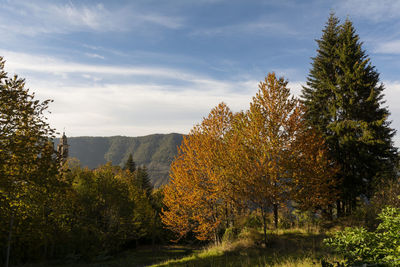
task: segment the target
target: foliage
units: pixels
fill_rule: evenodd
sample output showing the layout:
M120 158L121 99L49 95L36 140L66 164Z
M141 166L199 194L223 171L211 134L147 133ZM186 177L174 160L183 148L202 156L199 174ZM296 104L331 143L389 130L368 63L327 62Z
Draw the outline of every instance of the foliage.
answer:
M55 176L58 165L51 140L55 132L48 124L45 116L50 100L39 101L25 86L25 81L16 75L10 78L4 70L5 61L0 56L0 205L1 214L0 219L0 249L5 252L0 254L0 258L8 267L10 252L11 258L21 252L22 244L32 244L28 253L46 254L46 250L49 232L49 222L48 218L52 199L61 183ZM33 233L25 229L37 229ZM21 233L29 233L24 235Z
M214 108L201 124L196 126L189 135L184 137L182 144L178 151L178 155L171 166L171 179L169 184L164 187L164 204L166 208L161 216L164 224L181 238L190 232L194 232L198 239L203 240L214 238L217 242L218 238L218 229L221 223L224 209L228 203L224 193L223 180L224 173L219 166L220 155L224 153L224 147L223 138L225 133L229 127L232 114L229 109L225 104L221 103L218 107Z
M362 194L371 197L374 191L374 186L378 180L393 179L397 159L397 150L393 145L392 139L395 133L387 119L389 113L386 107L382 107L384 86L379 83L379 74L371 64L370 60L363 49L352 23L347 19L344 24L339 25L339 21L332 13L318 43L317 55L313 60L312 66L307 81L307 86L303 87L303 102L307 108L306 117L309 123L322 134L328 148L330 158L340 167L337 177L337 184L341 191L340 201L337 206L338 214L354 210L356 203L356 198Z
M269 208L273 207L275 212L275 221L277 226L277 207L286 203L291 199L296 201L298 207L305 209L320 209L332 203L336 197L333 178L336 169L326 156L323 140L304 123L302 107L298 100L290 96L290 91L284 78L277 78L272 72L260 83L258 92L251 103L249 111L232 114L227 106L222 103L212 110L209 115L186 136L171 167L171 180L164 190L164 203L166 207L161 217L167 228L177 233L179 239L191 232L199 239L219 239L219 233L223 233L224 229L236 223L239 214L244 215L250 210L257 209L261 210L264 232L264 240L266 244L266 218Z
M128 158L124 165L123 170L129 170L131 172L135 172L136 170L136 165L134 161L133 162L133 158L132 154L129 154Z
M70 207L65 215L73 224L69 225L67 232L74 234L69 239L73 242L79 241L78 243L74 243L73 248L75 252L86 258L90 258L101 253L108 254L117 252L132 241L138 241L144 238L154 238L153 232L158 232L155 228L160 227L156 215L156 211L153 207L153 203L148 193L138 186L137 179L137 172L133 173L127 170L123 170L118 166L113 166L109 163L94 170L82 169L79 167L72 167L69 171L64 174L66 180L72 181L72 187L69 189L72 195L68 199ZM64 247L69 247L69 244L63 244Z
M324 241L326 245L333 248L337 252L343 255L349 264L360 263L392 263L400 258L400 209L391 207L386 207L378 216L381 221L375 232L370 232L361 227L351 228L347 228L343 231L337 232L334 237L326 239Z
M143 167L138 167L135 174L136 176L136 181L137 187L143 191L149 197L150 197L153 187L150 180L149 174L148 174L146 166L141 166Z

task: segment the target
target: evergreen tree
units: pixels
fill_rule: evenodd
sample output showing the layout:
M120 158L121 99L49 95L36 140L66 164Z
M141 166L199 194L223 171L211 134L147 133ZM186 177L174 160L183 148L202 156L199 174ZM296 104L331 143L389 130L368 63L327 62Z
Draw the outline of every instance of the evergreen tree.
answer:
M144 191L148 197L150 196L153 189L153 187L151 183L150 178L148 174L146 166L141 166L143 167L138 167L136 171L136 180L138 188Z
M307 118L311 125L320 131L326 140L331 156L341 168L337 178L340 182L341 198L337 205L339 215L343 211L350 211L356 206L356 198L361 195L371 196L374 183L379 182L379 180L394 176L394 171L397 158L397 151L393 145L392 138L395 133L387 119L389 113L386 107L381 107L384 87L379 81L379 76L366 54L351 22L347 20L343 25L338 26L338 19L331 14L321 39L317 41L319 46L317 57L313 58L313 62L307 82L307 86L303 88L303 101L307 109Z
M129 154L129 156L123 168L123 170L128 170L133 173L134 172L136 171L136 165L134 161L133 162L133 158L132 154Z
M333 13L331 13L325 28L321 39L316 41L318 45L317 56L311 59L313 60L311 71L307 79L307 86L303 87L302 94L303 102L307 108L306 118L316 129L323 133L326 133L326 128L330 121L334 120L333 115L330 111L328 103L334 104L335 101L333 93L336 87L336 71L335 62L337 57L336 52L338 46L339 30L339 19L335 17Z

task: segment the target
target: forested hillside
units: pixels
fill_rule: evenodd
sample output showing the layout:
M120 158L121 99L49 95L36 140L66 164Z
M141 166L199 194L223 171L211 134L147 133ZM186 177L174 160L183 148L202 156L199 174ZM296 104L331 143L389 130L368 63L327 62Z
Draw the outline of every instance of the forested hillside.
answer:
M114 136L112 137L68 137L69 151L69 156L80 160L82 166L86 166L90 168L94 168L109 161L116 165L122 166L127 159L130 153L133 155L133 159L137 166L146 165L152 182L156 188L168 181L169 166L177 153L177 147L181 144L182 138L182 134L173 133L169 134L157 134L139 137ZM59 139L55 139L55 145L59 144Z

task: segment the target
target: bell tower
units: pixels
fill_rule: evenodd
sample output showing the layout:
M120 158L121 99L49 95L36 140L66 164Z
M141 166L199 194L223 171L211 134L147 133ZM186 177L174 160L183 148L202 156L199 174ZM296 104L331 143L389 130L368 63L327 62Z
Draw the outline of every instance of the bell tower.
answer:
M57 148L58 155L60 159L60 164L63 165L66 161L68 157L68 148L69 146L67 142L67 138L65 134L65 132L64 131Z

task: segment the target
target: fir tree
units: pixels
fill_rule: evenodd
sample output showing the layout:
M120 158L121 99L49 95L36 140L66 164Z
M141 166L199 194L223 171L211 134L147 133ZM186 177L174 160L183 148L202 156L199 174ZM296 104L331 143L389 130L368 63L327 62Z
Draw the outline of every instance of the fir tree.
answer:
M338 27L338 20L332 13L319 43L318 56L313 59L312 68L308 77L307 86L303 88L303 101L307 109L308 122L322 133L327 142L331 156L341 168L336 179L340 180L341 198L337 206L339 215L343 211L351 211L356 206L356 198L362 194L369 197L373 191L373 185L380 180L393 176L397 157L397 151L393 145L392 138L395 132L387 119L389 112L382 104L384 86L379 81L379 74L371 64L370 60L363 49L352 23L348 20L342 25Z
M146 166L141 166L143 167L138 167L136 171L136 180L138 188L139 188L145 192L146 192L147 196L150 197L153 187L151 183L150 178L148 174Z
M134 172L136 171L136 165L134 161L133 162L133 158L132 154L129 154L129 156L123 168L123 170L128 170L133 173Z
M316 40L318 45L317 56L311 59L313 60L311 71L307 79L307 86L303 87L302 94L303 103L304 103L308 110L306 117L309 122L321 132L325 133L327 126L333 119L327 103L334 103L334 95L331 93L336 89L335 62L337 57L336 52L338 44L339 32L339 19L335 17L333 13L331 13L320 40Z

